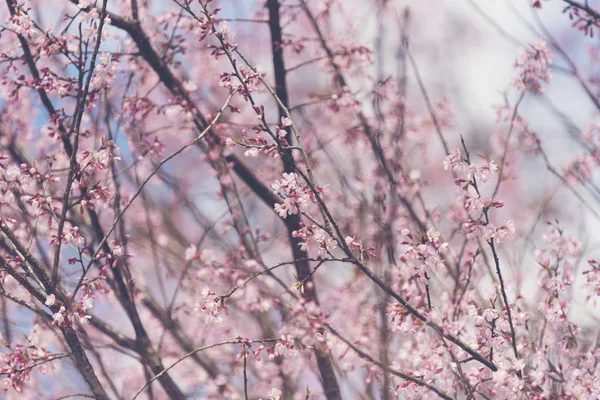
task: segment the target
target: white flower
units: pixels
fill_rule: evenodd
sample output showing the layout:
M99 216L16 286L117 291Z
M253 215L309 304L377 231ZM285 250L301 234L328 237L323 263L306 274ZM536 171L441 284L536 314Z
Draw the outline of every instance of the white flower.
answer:
M200 257L201 262L205 264L209 264L213 262L215 260L215 256L213 250L209 249L206 249L202 251Z
M281 191L281 185L279 181L275 181L275 182L271 184L271 187L274 192L278 193L280 189Z
M115 245L113 249L113 252L114 256L119 257L123 256L124 254L124 248L120 245Z
M185 252L185 260L188 261L189 261L198 257L198 250L196 245L192 245L186 249Z
M230 41L234 40L235 34L231 31L231 27L227 21L225 21L221 23L221 32L222 36L225 41Z
M272 388L269 392L269 399L272 400L279 400L281 399L282 391L276 388Z
M187 81L183 83L184 89L189 92L197 91L198 87L195 82L189 81Z
M55 324L60 324L64 322L64 314L65 310L66 310L64 306L61 306L60 310L58 312L53 315L53 320Z
M225 142L226 147L227 149L231 149L235 147L236 143L232 138L227 138Z
M257 148L250 148L244 152L244 156L249 157L255 158L259 156L259 149Z
M45 302L45 305L50 306L54 305L56 302L55 296L56 295L52 294L48 296Z
M165 113L166 117L170 120L173 121L177 119L183 112L183 109L179 106L175 105L177 106L171 106L167 108L166 107Z
M21 175L21 171L20 170L17 166L11 165L7 167L6 175L11 179L19 177Z
M91 297L87 295L85 295L82 299L81 303L82 307L82 310L85 311L92 308L93 306L93 301L94 301L93 297Z

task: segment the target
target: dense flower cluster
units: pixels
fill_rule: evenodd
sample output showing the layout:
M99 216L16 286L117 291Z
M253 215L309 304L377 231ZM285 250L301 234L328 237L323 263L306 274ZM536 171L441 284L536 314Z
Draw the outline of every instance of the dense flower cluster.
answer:
M298 214L299 212L306 211L311 202L315 203L314 194L310 189L310 188L298 181L297 175L294 173L283 173L283 179L274 181L271 185L272 191L284 198L282 203L275 204L274 209L282 219L289 215Z
M37 371L43 375L57 371L57 365L50 361L64 357L64 355L58 354L53 354L40 343L40 336L41 326L36 324L33 327L31 334L27 337L25 343L9 344L4 338L0 338L0 344L6 352L0 353L0 373L4 377L2 380L2 387L5 392L11 387L18 393L22 393L24 387L31 378L32 372Z
M525 91L542 92L542 82L548 83L551 77L550 68L552 61L545 41L539 40L529 48L521 48L517 59L515 60L514 65L519 71L519 75L513 78L513 85L520 91Z
M427 272L433 272L444 267L443 253L448 248L449 244L440 240L440 233L432 229L428 230L427 233L420 238L413 236L408 229L403 229L401 233L408 239L399 243L407 246L407 250L403 254L399 256L399 260L404 263L414 262L413 268L418 279L422 281L426 281L426 276Z
M600 15L588 2L556 0L574 21L543 23L553 10L540 0L511 6L510 13L537 12L535 26L518 17L516 21L537 37L521 37L519 28L506 32L489 5L466 4L477 13L448 13L449 0L428 2L309 0L245 2L227 0L173 1L8 1L0 12L5 22L0 37L0 305L0 378L6 399L72 398L199 399L339 400L347 397L392 399L600 399L600 355L597 324L600 289L600 262L595 248L600 194L596 171L600 168L600 55L579 36L566 35L574 26L592 36ZM480 53L500 51L489 35L498 35L516 48L489 66ZM471 14L494 26L486 33L470 20ZM479 85L482 74L490 85Z

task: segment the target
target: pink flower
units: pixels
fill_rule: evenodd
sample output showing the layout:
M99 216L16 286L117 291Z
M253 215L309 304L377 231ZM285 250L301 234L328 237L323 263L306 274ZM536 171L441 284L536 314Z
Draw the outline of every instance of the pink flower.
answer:
M462 159L462 156L460 150L455 148L451 150L449 155L445 159L443 164L445 170L454 170L463 169L465 164Z
M283 173L283 179L272 183L271 186L272 190L283 198L283 202L274 205L274 210L279 214L282 219L290 215L296 214L307 209L310 202L316 202L314 195L308 186L300 183L297 180L296 173Z
M513 85L521 91L526 91L530 90L534 92L542 92L541 82L549 83L551 76L549 67L552 63L547 46L546 41L539 40L529 48L521 48L517 59L514 63L514 66L519 69L519 75L513 78Z

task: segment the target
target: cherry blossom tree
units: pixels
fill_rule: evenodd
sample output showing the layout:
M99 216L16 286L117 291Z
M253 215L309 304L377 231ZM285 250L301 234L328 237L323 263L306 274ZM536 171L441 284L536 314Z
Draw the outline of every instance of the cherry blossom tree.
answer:
M596 249L600 200L600 54L594 38L600 25L600 5L591 1L553 0L513 2L368 0L364 1L318 0L4 0L0 33L0 370L3 394L6 399L405 399L600 399L599 327L600 259ZM490 66L484 54L498 57Z

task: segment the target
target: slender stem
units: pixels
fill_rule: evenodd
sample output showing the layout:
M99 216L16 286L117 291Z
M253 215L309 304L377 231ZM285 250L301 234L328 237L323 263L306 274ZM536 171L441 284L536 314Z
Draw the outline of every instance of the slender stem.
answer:
M102 248L107 241L110 235L114 230L119 222L123 217L125 213L141 193L144 188L148 183L156 174L162 166L181 153L201 140L206 134L216 123L231 100L232 94L230 94L224 104L208 127L203 132L190 142L180 148L162 160L144 180L129 201L122 210L120 214L116 217L113 223L100 242L97 248L85 270L85 273L81 276L77 286L73 293L72 297L74 298L86 275L89 271L96 257L100 252Z
M242 344L243 348L243 372L244 390L244 394L245 400L248 400L248 389L247 368L247 353L246 344L245 342Z
M365 352L360 349L354 344L339 334L334 328L329 325L326 325L327 329L334 335L337 337L355 352L362 358L390 373L408 381L429 389L443 399L448 400L453 400L453 398L439 389L423 380L416 377L392 368L378 361Z
M204 346L197 348L181 357L176 361L155 376L148 382L138 390L131 400L134 400L145 390L147 386L151 384L162 375L166 373L180 363L186 359L191 357L195 354L202 351L225 345L232 344L238 344L243 342L242 338L235 340L230 340L212 344ZM276 342L280 339L261 339L259 340L253 340L253 342Z
M74 137L71 154L70 152L69 169L62 205L62 209L57 232L57 241L52 268L52 288L58 283L58 271L63 232L69 207L70 192L75 179L75 174L79 172L77 160L77 154L79 146L80 132L81 124L86 106L86 102L90 87L91 81L93 75L100 46L102 39L102 33L106 18L106 12L107 0L104 0L100 14L100 20L94 49L92 55L85 83L77 99L74 121L66 140L69 140L69 136L74 133ZM80 74L79 83L83 79L85 66L82 59L80 65Z
M573 7L580 9L584 11L589 15L598 20L600 20L600 13L597 11L587 6L587 2L584 4L578 2L573 0L562 0L566 3Z
M500 282L500 290L507 313L511 334L511 342L514 355L517 360L519 356L516 343L516 332L513 321L511 309L506 290L500 266L498 254L495 245L494 239L492 236L487 242L491 249L497 274ZM471 162L470 156L463 137L461 135L461 140L466 157L467 162L470 166ZM479 198L481 197L477 183L476 178L472 177L471 183ZM486 224L490 224L489 211L489 207L485 207L483 210ZM520 378L522 373L518 370L517 374ZM498 179L502 179L501 175Z

